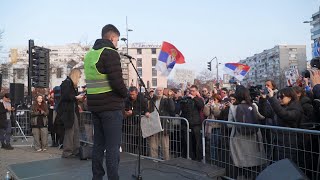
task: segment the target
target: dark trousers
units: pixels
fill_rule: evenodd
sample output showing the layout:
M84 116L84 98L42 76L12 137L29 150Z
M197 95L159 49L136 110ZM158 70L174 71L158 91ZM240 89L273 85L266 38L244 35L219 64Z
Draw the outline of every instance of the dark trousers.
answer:
M190 138L189 145L190 143L190 156L192 160L201 161L202 157L201 144L201 132L200 132L202 128L201 125L191 125L190 128L191 129Z
M9 119L10 120L6 120L7 126L6 128L0 128L0 139L1 143L5 143L10 144L11 130L11 120Z
M106 150L106 159L107 175L109 180L119 180L118 170L120 158L120 151L119 151L121 140L123 115L121 110L117 111L108 111L96 113L93 112L94 136L94 142L92 158L92 164L93 180L102 180L105 173L103 166L104 154L104 150Z

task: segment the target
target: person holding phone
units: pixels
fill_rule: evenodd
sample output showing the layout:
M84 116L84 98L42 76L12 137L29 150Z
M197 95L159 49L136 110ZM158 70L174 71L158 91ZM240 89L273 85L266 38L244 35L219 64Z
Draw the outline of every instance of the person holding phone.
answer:
M48 147L48 119L47 117L49 113L47 105L41 95L37 95L36 102L33 103L31 114L31 120L32 132L34 139L34 146L36 151L38 152L42 151L46 151Z

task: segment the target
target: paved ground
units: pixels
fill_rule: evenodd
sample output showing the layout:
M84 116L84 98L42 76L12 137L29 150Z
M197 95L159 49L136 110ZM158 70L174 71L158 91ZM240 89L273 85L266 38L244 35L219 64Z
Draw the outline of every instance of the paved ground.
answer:
M43 152L37 152L31 147L33 140L33 138L28 138L28 142L19 138L14 142L12 142L12 145L15 146L14 150L8 150L0 149L0 179L4 179L5 176L7 171L7 166L11 164L12 164L35 161L61 157L61 155L62 151L55 147L49 147L47 151ZM49 146L51 145L51 141L49 141ZM50 137L47 139L51 139Z

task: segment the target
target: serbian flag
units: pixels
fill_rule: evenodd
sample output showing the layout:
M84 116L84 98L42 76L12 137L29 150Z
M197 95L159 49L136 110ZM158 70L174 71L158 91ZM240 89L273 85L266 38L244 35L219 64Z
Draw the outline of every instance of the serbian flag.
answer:
M168 76L176 63L178 64L182 64L185 63L184 57L182 53L173 45L169 43L164 41L162 45L161 49L156 66L156 70L160 71L163 76Z
M244 64L236 63L226 63L224 67L224 71L228 74L234 77L240 81L242 81L246 75L249 71L250 70L250 66Z

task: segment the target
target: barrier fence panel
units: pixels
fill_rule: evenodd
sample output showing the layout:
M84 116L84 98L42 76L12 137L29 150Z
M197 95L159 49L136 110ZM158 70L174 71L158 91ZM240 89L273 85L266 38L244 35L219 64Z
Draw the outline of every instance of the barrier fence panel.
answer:
M87 111L82 111L80 114L80 142L93 145L93 135L94 131L92 119L92 115L91 112Z
M160 117L161 124L164 130L152 136L145 138L142 137L139 139L139 133L141 133L138 122L139 122L139 116L131 116L133 117L128 117L123 120L122 133L122 142L121 147L123 152L126 152L134 154L138 154L139 140L141 143L141 147L140 151L142 156L150 157L156 159L162 160L166 160L178 157L182 157L189 158L189 126L188 122L185 118L175 117ZM93 134L94 132L92 120L92 115L89 111L85 111L80 113L80 142L88 144L93 144Z
M30 115L30 110L15 110L17 111L13 114L12 125L12 137L14 142L13 145L16 146L32 146L33 141L32 140L32 134L30 120L31 116Z
M226 176L230 178L239 179L243 178L248 179L254 179L268 166L282 159L288 158L299 167L299 168L305 175L311 179L320 179L320 157L319 153L320 145L320 132L315 130L291 128L242 123L217 120L208 120L208 119L203 122L202 128L203 158L203 162L222 167L226 169Z
M122 150L129 153L138 154L138 145L140 140L141 147L140 151L142 156L150 157L156 159L163 160L167 160L178 157L182 157L189 158L189 135L188 131L189 127L188 121L184 118L176 117L168 117L160 116L161 126L162 124L163 131L149 137L145 138L141 137L139 140L139 133L141 133L138 122L140 117L136 116L124 118L123 124L122 143Z

